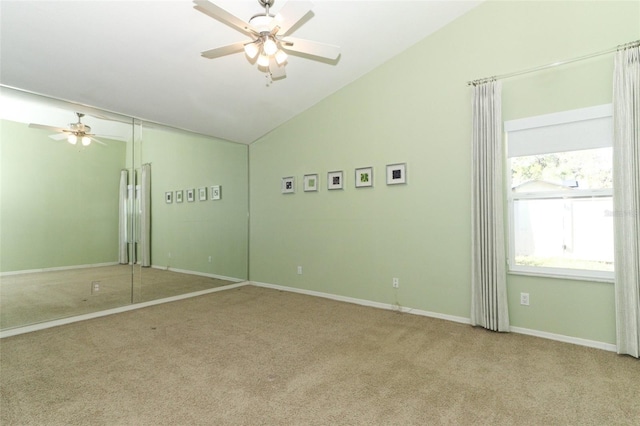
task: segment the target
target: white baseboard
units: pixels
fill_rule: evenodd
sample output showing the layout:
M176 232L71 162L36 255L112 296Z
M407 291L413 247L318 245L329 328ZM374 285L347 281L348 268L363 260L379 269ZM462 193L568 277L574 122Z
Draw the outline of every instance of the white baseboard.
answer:
M0 273L0 277L32 273L59 271L81 269L110 266L119 265L119 262L105 262L107 263L88 264L57 267L43 268L33 269L27 270L9 271Z
M251 281L249 283L255 286L302 294L366 306L434 318L441 319L464 324L471 324L470 318L461 317L427 311L383 303L315 291L259 282ZM518 327L510 327L511 332L567 343L609 351L617 352L617 345L574 337Z
M125 312L189 298L227 290L251 284L247 281L242 282L195 292L150 301L146 302L136 303L116 308L55 320L12 329L8 329L0 332L0 339L30 332L36 331L86 320Z
M515 333L533 336L561 342L599 349L613 352L617 352L617 346L613 344L574 337L541 331L511 326L510 331Z
M467 318L410 308L402 306L384 303L338 295L296 288L277 285L259 282L250 281L250 284L255 286L291 292L313 296L365 306L417 315L446 320L459 323L470 324L470 320Z
M105 263L91 264L46 268L33 269L29 270L9 271L0 273L0 277L32 273L36 273L58 271L81 269L119 265L119 262L109 262ZM230 277L214 274L205 273L201 272L181 269L157 265L150 266L155 269L164 270L175 272L207 277L236 282L243 282L247 280L234 277Z
M247 280L238 278L219 275L194 271L175 268L157 265L151 265L152 268L156 269L169 271L174 272L207 277L235 282L243 282Z

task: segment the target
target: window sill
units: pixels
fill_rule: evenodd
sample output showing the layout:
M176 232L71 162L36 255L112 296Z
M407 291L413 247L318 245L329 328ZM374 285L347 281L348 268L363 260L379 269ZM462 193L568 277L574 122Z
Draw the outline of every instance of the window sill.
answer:
M612 276L606 276L580 275L568 273L545 271L534 271L524 270L512 269L507 271L508 276L509 275L531 276L536 277L558 279L573 280L589 282L614 283L616 279Z

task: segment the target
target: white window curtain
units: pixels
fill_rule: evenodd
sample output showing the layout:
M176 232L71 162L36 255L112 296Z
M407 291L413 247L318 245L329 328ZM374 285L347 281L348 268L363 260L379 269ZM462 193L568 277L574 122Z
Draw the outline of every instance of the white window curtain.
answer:
M141 266L146 267L151 266L150 240L151 234L151 164L142 164L141 171L140 211L140 260Z
M509 322L506 283L506 265L504 231L503 172L502 120L501 115L501 83L494 80L474 85L473 100L472 206L472 276L471 325L481 326L490 330L504 332L509 331Z
M124 168L120 173L119 200L119 264L129 264L128 250L127 229L128 220L127 222L127 209L128 179L128 171Z
M639 41L619 49L615 56L614 73L613 113L614 119L614 137L613 141L614 151L614 233L615 255L615 285L617 348L617 353L640 357L640 50Z

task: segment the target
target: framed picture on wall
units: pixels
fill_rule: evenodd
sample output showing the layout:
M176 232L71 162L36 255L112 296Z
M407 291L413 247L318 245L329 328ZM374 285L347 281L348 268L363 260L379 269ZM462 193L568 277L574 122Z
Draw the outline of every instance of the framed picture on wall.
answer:
M366 167L364 168L359 168L355 170L355 188L364 187L373 187L373 167Z
M210 199L213 200L220 200L221 198L221 187L220 185L210 186Z
M387 165L386 171L387 173L386 179L387 185L400 184L406 184L406 163L399 163L397 164L393 164Z
M198 189L199 197L199 201L206 201L207 199L207 189L206 187L202 187Z
M343 172L341 171L332 171L334 172L329 172L327 178L327 189L330 190L336 190L343 189Z
M316 174L307 174L309 175L304 175L304 190L305 192L309 192L318 191L318 175Z
M294 193L295 191L295 178L293 177L284 177L283 179L282 177L281 188L281 192L284 194L290 193Z
M167 204L171 204L173 201L173 192L165 192L165 201Z
M182 190L179 190L175 191L175 197L176 203L182 203L183 201L183 192Z
M187 197L187 202L194 202L195 200L195 189L188 189L187 191L186 189Z

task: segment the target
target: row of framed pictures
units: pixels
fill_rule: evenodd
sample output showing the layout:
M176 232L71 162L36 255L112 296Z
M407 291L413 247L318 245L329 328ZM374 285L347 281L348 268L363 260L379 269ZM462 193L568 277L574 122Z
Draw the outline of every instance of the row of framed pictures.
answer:
M406 163L391 164L386 166L386 181L387 185L404 184L407 182L406 177ZM356 168L354 180L356 188L373 187L373 174L374 170L373 167ZM327 190L337 190L344 189L344 176L343 171L333 171L327 173ZM319 185L319 179L318 174L308 174L303 176L303 190L306 192L318 191ZM295 193L295 177L283 177L281 190L283 194L291 193Z
M186 193L186 202L195 202L196 198L196 189L188 189L186 190L178 190L165 192L165 201L167 204L171 204L175 201L177 203L182 203L184 200L184 196ZM197 188L197 197L199 201L216 200L221 200L221 185L216 185L208 188L206 187Z

